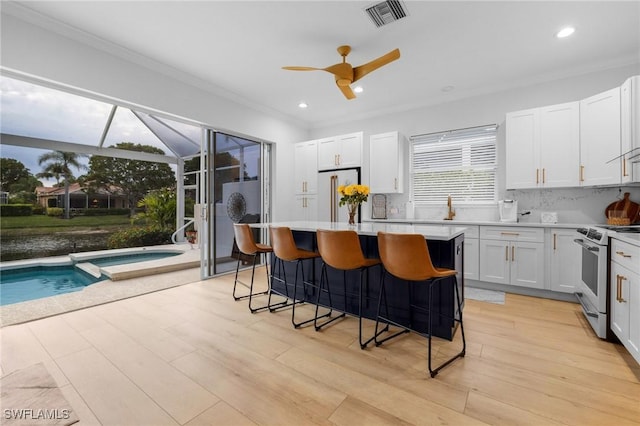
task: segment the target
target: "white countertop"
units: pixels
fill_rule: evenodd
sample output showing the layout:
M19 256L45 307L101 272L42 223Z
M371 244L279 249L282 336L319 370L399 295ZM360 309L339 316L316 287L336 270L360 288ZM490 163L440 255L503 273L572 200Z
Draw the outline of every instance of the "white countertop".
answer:
M640 234L636 233L626 233L610 232L609 235L612 238L614 238L628 243L640 247Z
M385 222L387 223L375 222L367 222L361 223L351 226L345 223L310 221L291 221L289 222L281 222L254 224L250 224L251 227L283 226L298 231L307 231L314 232L319 229L340 230L353 230L362 235L376 236L379 231L393 233L417 234L423 235L426 239L448 241L464 233L466 227L457 225L451 226L416 224Z
M380 223L398 223L426 225L437 225L460 226L505 226L510 227L514 226L519 227L556 228L572 228L576 229L582 227L594 226L593 225L568 223L551 223L529 222L511 222L489 221L479 221L457 220L455 219L451 221L447 220L406 219L368 219L363 222Z

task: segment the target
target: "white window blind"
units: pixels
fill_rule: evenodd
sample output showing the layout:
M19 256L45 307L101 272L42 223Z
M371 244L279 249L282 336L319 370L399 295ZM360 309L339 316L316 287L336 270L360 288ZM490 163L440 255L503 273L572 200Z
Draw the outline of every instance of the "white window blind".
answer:
M422 135L411 136L411 189L414 203L421 204L433 203L442 204L450 194L456 202L476 204L496 201L496 144L497 124L477 127Z

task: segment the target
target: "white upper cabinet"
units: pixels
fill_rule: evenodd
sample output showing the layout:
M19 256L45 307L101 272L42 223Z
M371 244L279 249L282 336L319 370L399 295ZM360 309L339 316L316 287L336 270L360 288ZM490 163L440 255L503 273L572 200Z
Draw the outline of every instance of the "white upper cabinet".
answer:
M579 113L579 102L561 104L509 113L506 117L506 177L508 189L570 187L579 185L579 152L580 136Z
M355 133L320 139L318 141L318 170L324 170L339 169L344 168L361 167L363 132L357 132Z
M605 185L621 184L621 139L620 88L618 87L580 101L580 182L582 186Z
M369 180L371 193L403 193L403 187L405 142L403 137L397 132L382 133L370 136L369 155Z
M547 188L558 187L570 187L579 185L580 115L579 102L573 102L540 108L540 181L542 186Z
M635 76L626 80L621 87L621 134L622 174L621 172L622 183L636 182L640 182L640 76Z
M317 174L318 170L317 149L317 141L308 141L296 143L294 147L294 172L295 194L315 194L317 191Z
M536 171L539 167L539 108L509 113L506 116L506 189L533 188L538 186L536 179Z

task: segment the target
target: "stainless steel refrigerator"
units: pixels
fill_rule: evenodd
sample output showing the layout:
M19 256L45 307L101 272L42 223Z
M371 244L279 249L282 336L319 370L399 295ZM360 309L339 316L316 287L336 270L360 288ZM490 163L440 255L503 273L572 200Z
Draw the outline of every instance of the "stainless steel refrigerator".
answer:
M340 185L360 184L360 168L344 169L318 172L318 221L344 222L348 222L348 213L347 206L339 206L340 195L337 190ZM361 222L361 212L359 210L356 221Z

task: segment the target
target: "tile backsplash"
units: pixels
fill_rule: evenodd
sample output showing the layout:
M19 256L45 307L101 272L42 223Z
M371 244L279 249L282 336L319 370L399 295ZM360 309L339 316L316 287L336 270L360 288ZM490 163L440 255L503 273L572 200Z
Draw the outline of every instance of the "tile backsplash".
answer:
M519 215L519 222L526 223L540 223L541 212L556 212L558 217L558 223L579 224L591 224L606 223L606 218L604 212L607 206L613 202L622 199L624 192L630 192L630 200L640 204L640 187L617 187L613 188L578 188L535 190L506 190L501 198L518 200L518 213L531 212L527 215ZM456 214L455 219L473 221L498 221L499 217L497 204L474 206L457 204L454 196L453 205ZM407 217L406 204L408 199L406 194L388 194L387 199L387 218L392 219L403 219ZM443 220L447 214L446 200L441 206L434 206L414 205L414 218L426 220Z

